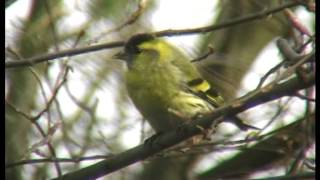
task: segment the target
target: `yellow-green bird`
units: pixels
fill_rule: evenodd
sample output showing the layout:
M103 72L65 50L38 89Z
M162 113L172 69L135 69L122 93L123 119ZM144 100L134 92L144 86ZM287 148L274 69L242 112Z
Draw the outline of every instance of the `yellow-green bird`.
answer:
M126 75L126 84L129 95L137 108L150 124L156 132L162 132L174 129L183 123L191 120L195 117L202 114L211 112L217 107L223 104L224 100L218 92L212 88L208 82L202 78L195 66L190 62L183 52L164 40L156 37L150 34L138 34L129 39L125 45L124 51L115 55L116 59L121 59L126 61L128 68ZM242 123L237 117L236 120L232 120L238 127L244 130L255 127Z

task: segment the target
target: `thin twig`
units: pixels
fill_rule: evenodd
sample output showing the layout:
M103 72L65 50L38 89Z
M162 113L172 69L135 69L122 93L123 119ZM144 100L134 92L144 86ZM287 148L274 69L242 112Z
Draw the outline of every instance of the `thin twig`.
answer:
M102 33L98 36L89 41L88 44L90 44L96 42L104 36L105 36L110 33L114 32L119 31L125 27L131 25L137 21L144 11L146 6L146 1L144 0L140 0L138 4L137 10L132 13L131 14L127 20L121 24L116 27L111 29L107 31Z
M220 24L203 27L191 29L169 30L160 31L152 33L157 37L169 36L188 35L192 35L194 34L210 32L221 29L256 20L264 18L271 14L279 12L286 8L288 8L300 5L300 3L293 1L294 2L287 3L271 9L254 13L225 22ZM5 62L5 68L21 67L34 65L38 63L44 62L58 58L86 53L101 50L112 48L121 47L126 43L123 41L117 41L109 43L90 46L60 51L60 52L41 55L26 59L22 61L9 61Z
M42 163L53 163L57 162L62 163L78 163L82 161L94 160L98 160L110 158L113 155L96 155L92 156L83 157L65 158L50 158L36 159L32 159L24 160L12 163L9 163L5 165L5 168L12 168L18 166L35 164Z
M261 132L271 125L283 112L284 107L285 109L285 105L286 105L290 102L291 98L290 96L282 105L280 100L279 103L277 110L268 122L261 130L260 132Z
M282 61L276 65L272 68L266 73L262 76L264 77L261 77L259 83L255 89L256 89L256 90L261 88L264 83L269 76L281 68L285 63L286 62Z
M59 90L66 81L67 80L66 77L69 71L68 69L65 73L65 74L61 82L57 85L52 94L48 102L43 110L42 110L35 116L32 118L35 120L39 119L42 115L43 113L47 112L52 103L56 97L58 92L59 92Z
M298 93L292 94L295 96L301 99L306 100L311 102L315 102L316 100L313 98L308 97L297 92Z
M213 47L209 45L208 48L208 52L201 56L195 59L191 60L191 62L197 62L205 59L210 55L214 53L214 51Z

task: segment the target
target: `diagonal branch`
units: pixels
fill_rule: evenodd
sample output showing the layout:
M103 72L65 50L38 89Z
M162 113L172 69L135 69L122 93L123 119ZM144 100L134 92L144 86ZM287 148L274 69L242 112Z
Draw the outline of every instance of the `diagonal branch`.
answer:
M303 81L297 76L287 81L277 84L271 84L259 89L255 90L240 98L217 109L211 113L184 125L177 130L170 131L159 135L149 143L140 145L121 153L92 165L64 175L61 177L65 180L74 179L93 179L104 176L129 165L147 158L167 148L177 144L197 134L201 133L201 130L197 127L209 128L213 122L214 122L220 117L226 115L231 116L261 104L286 96L294 95L299 90L308 88L314 85L315 81L315 77L314 73L308 73Z

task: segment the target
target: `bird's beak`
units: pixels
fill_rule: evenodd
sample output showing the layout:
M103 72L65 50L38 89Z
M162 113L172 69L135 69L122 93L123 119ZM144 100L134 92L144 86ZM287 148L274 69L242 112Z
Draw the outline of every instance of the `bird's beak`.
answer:
M128 57L127 53L126 53L122 51L121 51L117 53L112 56L113 59L117 59L126 60L128 59Z

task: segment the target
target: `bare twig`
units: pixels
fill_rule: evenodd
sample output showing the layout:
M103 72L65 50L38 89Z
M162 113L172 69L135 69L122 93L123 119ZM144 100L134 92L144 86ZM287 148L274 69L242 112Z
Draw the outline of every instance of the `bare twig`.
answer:
M212 32L213 31L225 28L252 21L264 18L271 14L279 12L286 8L288 8L300 5L301 4L297 2L293 1L271 9L257 12L252 14L237 18L220 24L197 28L191 29L171 30L167 30L151 33L158 37L168 36L189 35L200 33ZM109 43L78 48L60 51L60 52L41 55L23 60L24 61L9 61L5 62L5 67L8 68L19 67L30 66L34 65L38 63L44 62L58 58L86 53L101 50L112 48L121 47L126 43L123 41L117 41Z
M295 63L295 64L287 68L286 71L285 71L271 83L268 85L270 86L274 85L281 81L281 80L285 80L284 79L289 77L294 73L296 72L297 68L301 66L303 64L313 59L314 59L315 53L314 49L312 52L311 52L307 55L306 55Z
M261 130L260 132L261 132L271 125L277 118L278 117L279 117L282 112L283 114L283 109L285 108L285 104L286 105L290 102L291 98L289 98L285 101L287 102L284 102L282 106L281 101L279 101L279 104L277 110L268 122Z
M272 68L260 79L259 83L256 88L257 89L261 88L266 79L272 74L274 73L281 68L281 67L295 64L299 60L305 57L305 55L301 55L297 53L298 52L300 53L305 46L313 41L313 39L311 38L299 48L298 49L297 52L291 48L288 43L285 39L279 39L277 40L277 44L280 50L287 59L284 60L279 63ZM291 73L293 73L292 70Z
M50 158L36 159L32 159L20 161L12 163L10 163L6 164L6 168L12 168L18 166L24 165L28 165L42 163L53 163L57 162L62 163L78 163L82 161L94 160L98 160L110 158L113 155L96 155L94 156L81 157L67 158Z
M259 84L257 85L256 89L260 89L266 80L270 75L274 73L282 67L285 63L285 61L282 61L276 65L272 68L260 78Z
M201 33L212 32L212 31L232 26L249 22L267 17L272 14L282 11L283 9L290 8L301 4L297 2L290 2L286 4L284 4L274 8L270 8L269 10L264 10L254 13L245 16L230 20L220 24L204 27L191 29L175 30L166 30L154 33L153 34L158 37L166 36L181 35L189 35L197 33Z
M311 160L305 159L303 164L308 168L311 170L315 171L316 170L315 165L315 163L310 161Z
M18 108L14 106L14 105L7 101L7 99L5 99L5 103L13 110L18 114L22 115L24 118L28 119L32 119L32 117L28 114L24 112Z
M32 118L35 120L39 119L42 115L43 113L47 112L52 103L56 97L59 90L66 81L67 73L68 75L69 70L67 70L64 75L63 79L62 80L55 88L51 96L51 97L43 110L42 110L35 116Z
M210 55L214 53L214 50L212 46L208 46L208 52L201 56L195 59L191 60L191 62L197 62L205 59Z
M125 22L121 24L114 28L100 34L99 36L94 38L94 39L89 41L88 44L90 44L94 42L95 42L99 41L97 40L108 34L114 32L119 31L125 27L131 25L137 21L144 11L144 10L146 6L146 0L140 0L138 4L138 6L137 10L133 12Z
M294 94L294 96L298 97L298 98L312 102L313 102L317 101L313 98L308 97L297 92L297 93Z
M35 125L36 128L40 133L44 139L47 139L47 136L42 128L38 122L32 117L21 111L17 108L13 106L13 105L6 101L6 104L10 107L16 112L20 114L27 119L30 120L31 123ZM56 159L56 154L54 149L50 142L48 140L46 143L48 147L49 151L54 159L55 157ZM59 174L59 170L61 170L60 166L59 165L55 165L58 171L58 175L60 176Z

